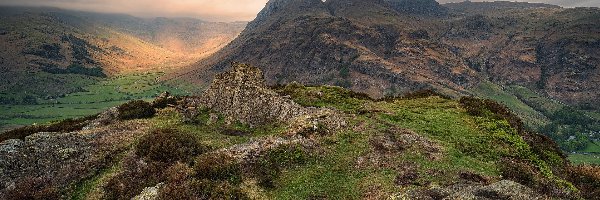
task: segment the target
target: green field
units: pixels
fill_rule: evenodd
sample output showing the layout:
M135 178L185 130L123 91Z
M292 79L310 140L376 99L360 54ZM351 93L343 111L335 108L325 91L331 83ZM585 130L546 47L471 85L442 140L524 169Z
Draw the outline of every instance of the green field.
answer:
M164 84L157 79L165 73L147 73L143 74L135 74L123 75L107 79L86 87L86 91L69 94L62 98L46 100L39 100L37 105L0 105L0 131L26 125L37 123L44 123L69 118L81 117L98 113L108 108L122 104L130 100L139 99L150 100L166 90L177 95L186 95L188 93L180 89Z
M590 142L585 149L577 153L573 154L569 154L568 159L575 164L589 164L600 165L600 147L597 143L591 142Z

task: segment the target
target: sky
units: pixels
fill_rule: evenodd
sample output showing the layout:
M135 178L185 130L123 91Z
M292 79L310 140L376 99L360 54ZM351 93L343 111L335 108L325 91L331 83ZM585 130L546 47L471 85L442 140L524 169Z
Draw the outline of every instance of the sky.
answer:
M211 21L250 21L254 19L256 15L264 6L268 0L0 0L0 5L39 6L50 6L68 9L112 13L124 13L142 17L189 17L198 18ZM588 7L600 7L600 0L528 0L531 2L537 2L548 3L558 5L565 7L575 7L579 6ZM441 3L462 1L464 0L437 0ZM527 0L518 0L522 2ZM474 1L482 1L480 0L471 0Z

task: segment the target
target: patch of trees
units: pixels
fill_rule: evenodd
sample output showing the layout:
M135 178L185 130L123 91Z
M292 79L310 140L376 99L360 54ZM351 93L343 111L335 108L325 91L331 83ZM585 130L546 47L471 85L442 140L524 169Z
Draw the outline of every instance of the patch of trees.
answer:
M579 151L585 149L588 143L593 140L598 139L595 133L600 130L600 121L590 117L585 113L570 107L563 107L549 116L553 122L540 129L542 130L539 131L544 133L556 141L563 150L570 152Z
M28 55L33 55L52 60L59 61L64 60L65 56L61 54L61 47L59 44L53 43L55 44L44 44L38 47L25 49L22 53Z
M98 51L100 50L99 48L91 44L84 40L74 36L75 35L65 35L60 39L64 42L69 42L71 45L73 53L73 57L77 62L82 63L96 63L91 57L90 52L89 54L88 48Z

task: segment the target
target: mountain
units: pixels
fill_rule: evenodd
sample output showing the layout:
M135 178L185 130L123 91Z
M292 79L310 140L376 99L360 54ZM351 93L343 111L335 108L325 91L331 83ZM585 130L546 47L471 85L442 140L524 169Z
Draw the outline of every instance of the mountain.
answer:
M176 97L165 93L151 103L137 100L109 109L98 115L17 129L0 135L0 199L331 199L595 199L600 191L600 168L596 166L574 166L566 160L556 144L545 136L526 131L520 119L503 106L492 101L469 97L453 100L434 93L415 93L399 98L379 100L335 86L306 86L296 83L274 87L267 86L261 69L245 64L235 63L225 72L218 74L207 90L198 96Z
M227 69L231 62L249 63L263 69L268 84L273 85L290 83L295 81L309 85L326 84L340 86L378 98L422 90L433 90L452 97L472 95L497 100L507 105L525 120L528 127L545 132L558 140L565 141L572 137L597 139L600 128L600 93L599 48L600 8L562 8L546 4L535 4L511 2L466 2L441 5L432 0L329 0L324 2L316 0L272 0L234 41L213 55L181 70L170 78L174 80L187 80L206 88L214 75ZM566 149L574 149L567 146L579 146L575 149L583 149L591 140L583 139L575 145L560 144Z
M103 14L65 10L54 8L0 7L0 67L2 72L0 86L0 104L30 104L36 101L61 97L71 93L85 91L84 87L98 82L107 77L112 77L123 74L153 71L168 71L194 62L214 52L235 38L244 27L246 23L223 23L181 18L171 19L165 18L145 19L119 14Z

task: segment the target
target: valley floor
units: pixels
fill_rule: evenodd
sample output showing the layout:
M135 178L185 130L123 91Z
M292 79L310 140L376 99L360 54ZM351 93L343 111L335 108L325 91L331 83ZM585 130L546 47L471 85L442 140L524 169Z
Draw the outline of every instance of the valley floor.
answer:
M64 97L54 99L38 101L36 105L0 105L0 112L3 114L0 117L0 132L14 128L34 124L42 124L65 119L82 117L97 114L111 107L117 106L134 99L144 99L149 100L154 98L163 92L168 91L177 95L186 95L188 93L182 89L165 84L158 80L165 73L159 72L127 74L106 79L85 88L86 92L80 92L68 94Z

